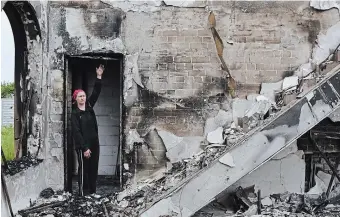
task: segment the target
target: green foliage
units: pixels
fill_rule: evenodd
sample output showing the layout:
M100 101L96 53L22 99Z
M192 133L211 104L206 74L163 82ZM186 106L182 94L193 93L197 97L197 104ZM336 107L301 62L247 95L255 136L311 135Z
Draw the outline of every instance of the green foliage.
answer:
M1 85L1 98L6 98L11 96L14 95L15 89L15 84L13 83L7 83L3 82Z
M1 131L1 146L6 158L6 160L13 160L15 157L15 152L14 133L14 127L12 126L2 126Z

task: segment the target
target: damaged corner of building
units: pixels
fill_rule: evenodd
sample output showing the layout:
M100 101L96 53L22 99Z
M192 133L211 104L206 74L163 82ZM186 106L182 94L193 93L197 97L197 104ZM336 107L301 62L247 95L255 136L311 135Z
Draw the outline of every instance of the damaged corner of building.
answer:
M260 1L229 2L225 1L97 1L81 2L75 1L53 2L48 1L2 2L2 8L12 28L14 41L14 95L2 99L2 126L13 125L14 158L9 158L7 151L2 144L2 216L139 216L144 217L177 216L215 217L220 216L337 216L340 211L340 148L339 144L340 116L340 33L339 2L313 0L304 2ZM82 165L76 151L71 121L72 113L77 107L72 97L74 90L82 89L88 96L92 93L98 78L96 71L101 64L105 67L104 73L101 77L101 91L94 108L100 151L98 165L97 192L80 197L79 172Z

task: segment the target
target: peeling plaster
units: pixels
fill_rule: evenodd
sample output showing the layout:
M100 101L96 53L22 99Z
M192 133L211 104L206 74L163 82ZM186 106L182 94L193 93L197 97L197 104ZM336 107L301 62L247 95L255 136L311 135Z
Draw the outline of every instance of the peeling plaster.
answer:
M167 151L166 154L167 158L169 159L171 163L175 163L185 159L193 158L192 157L196 154L203 150L200 147L202 140L203 142L203 137L179 137L171 133L164 131L158 130L158 134L162 139Z
M138 68L138 59L139 55L140 54L136 53L134 54L126 55L125 67L124 76L124 104L128 107L132 105L137 101L138 97L138 90L137 86L138 84L141 88L145 88L141 81Z
M313 50L312 58L312 62L316 64L319 64L327 58L334 50L340 43L340 36L339 38L340 32L340 22L338 22L338 23L334 25L325 32L327 33L320 33L317 38L317 44L316 44L314 49Z
M332 0L311 0L310 2L310 6L316 9L321 10L328 10L334 8L338 8L336 9L340 10L340 1Z
M168 6L182 7L185 8L205 8L208 4L207 5L207 0L164 0L163 2Z

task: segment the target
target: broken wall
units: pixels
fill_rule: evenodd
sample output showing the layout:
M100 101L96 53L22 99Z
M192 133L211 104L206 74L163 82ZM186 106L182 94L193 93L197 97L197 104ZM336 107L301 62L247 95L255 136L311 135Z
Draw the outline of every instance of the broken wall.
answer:
M209 1L186 3L163 1L100 1L78 2L74 1L52 2L31 2L36 11L41 31L41 39L29 41L28 62L31 76L36 86L36 109L32 113L32 135L29 141L29 151L36 153L37 144L41 144L40 158L44 158L44 165L54 170L47 170L46 183L55 188L62 188L64 179L64 156L63 152L64 136L64 112L65 54L71 55L96 52L112 52L124 54L124 104L126 108L124 124L124 141L132 141L132 153L131 146L124 147L131 156L124 160L131 165L140 162L142 170L147 170L149 175L167 162L163 140L158 138L149 139L150 130L155 129L169 132L179 137L203 137L206 118L215 117L220 109L228 110L229 106L222 106L226 103L226 76L221 69L215 46L208 25L208 11L212 10L216 15L217 24L216 28L225 44L224 56L232 75L238 81L237 94L241 98L250 93L258 93L261 82L272 82L281 80L283 76L291 75L291 71L311 58L313 44L319 33L324 32L339 21L338 11L334 9L324 12L316 11L309 7L309 2L241 2ZM141 143L148 141L145 151L140 151L139 158L134 159L134 141Z

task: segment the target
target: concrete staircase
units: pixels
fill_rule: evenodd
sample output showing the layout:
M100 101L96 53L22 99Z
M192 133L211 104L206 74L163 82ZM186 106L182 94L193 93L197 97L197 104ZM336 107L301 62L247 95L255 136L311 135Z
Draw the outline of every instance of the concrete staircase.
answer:
M206 205L215 199L215 197L234 183L244 176L252 172L275 156L279 152L288 146L302 135L312 128L338 108L340 107L340 65L339 65L329 72L323 80L319 82L302 97L276 114L273 118L269 119L264 125L254 129L247 134L236 146L229 150L207 167L186 179L156 200L155 202L141 213L140 217L158 217L164 215L187 217L192 215ZM235 165L231 164L232 159Z

